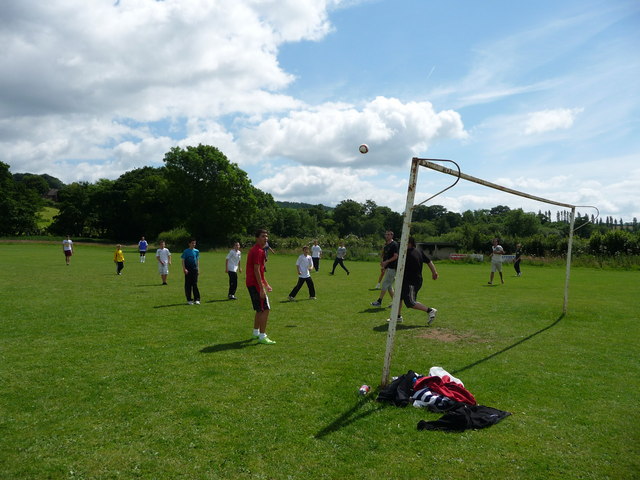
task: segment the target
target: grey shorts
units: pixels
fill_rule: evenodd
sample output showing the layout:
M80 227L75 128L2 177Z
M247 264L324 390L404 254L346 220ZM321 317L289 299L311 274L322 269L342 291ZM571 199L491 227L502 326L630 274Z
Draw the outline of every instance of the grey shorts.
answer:
M381 290L388 290L392 289L395 279L396 273L396 269L387 268L385 271L385 274L381 283Z

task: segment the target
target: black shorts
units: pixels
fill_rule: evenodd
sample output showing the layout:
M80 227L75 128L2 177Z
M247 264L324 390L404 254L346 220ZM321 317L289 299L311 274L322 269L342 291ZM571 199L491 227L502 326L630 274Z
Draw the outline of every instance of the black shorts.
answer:
M417 302L417 294L423 284L411 284L403 282L402 292L401 297L405 304L407 308L414 308Z
M247 286L250 297L252 301L253 309L257 312L262 312L270 309L269 300L267 294L263 300L260 296L260 293L257 288L258 287L252 286Z

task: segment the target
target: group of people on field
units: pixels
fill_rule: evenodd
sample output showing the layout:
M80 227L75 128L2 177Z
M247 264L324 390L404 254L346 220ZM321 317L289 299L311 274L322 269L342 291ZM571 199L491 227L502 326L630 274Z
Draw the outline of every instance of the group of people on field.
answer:
M255 243L248 252L245 271L246 285L255 313L252 337L262 344L270 345L277 343L269 338L266 332L270 308L268 293L273 291L265 276L268 253L275 253L268 243L269 236L267 230L261 229L255 233ZM439 275L432 261L416 244L414 237L409 237L403 279L400 305L396 322L403 322L401 314L402 302L406 307L426 312L426 324L430 326L436 317L437 310L416 300L423 283L422 270L425 263L429 269L433 280L437 280ZM388 229L385 233L385 244L382 251L381 272L376 289L380 289L379 298L370 305L380 308L387 292L393 300L394 294L394 284L398 265L399 245L394 239L394 233ZM305 283L309 291L309 299L316 300L315 286L311 277L311 270L319 271L322 249L316 239L312 246L304 246L296 262L298 281L289 294L288 299L293 302ZM181 264L185 279L184 286L187 303L199 305L201 300L198 284L200 252L196 247L196 239L190 239L187 248L181 253ZM225 268L229 281L228 300L237 300L238 273L242 273L240 243L236 241L225 258ZM499 273L501 283L504 283L502 268L504 250L496 237L492 242L490 284L493 284L495 272ZM156 252L159 272L163 285L167 285L168 269L171 264L171 253L162 240ZM349 272L344 263L346 249L344 242L340 242L330 275L334 275L338 264L349 276ZM119 243L114 254L117 275L121 275L124 265L124 255ZM73 241L67 236L62 243L66 264L69 265L73 250ZM148 243L143 236L138 244L140 263L145 263ZM514 263L515 274L520 277L521 244L517 243Z

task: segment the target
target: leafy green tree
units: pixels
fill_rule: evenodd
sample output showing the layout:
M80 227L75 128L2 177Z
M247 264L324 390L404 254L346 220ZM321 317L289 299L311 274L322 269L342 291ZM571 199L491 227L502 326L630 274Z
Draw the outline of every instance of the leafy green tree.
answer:
M254 189L246 173L235 164L230 162L222 152L213 146L199 145L195 147L190 146L185 149L177 147L171 149L164 158L170 194L173 200L171 211L176 226L182 225L195 236L218 245L227 244L231 238L244 232L249 223L255 221L257 209L257 201Z
M27 189L33 190L39 195L41 196L47 193L49 189L49 186L47 182L42 176L38 175L29 174L25 174L22 178L20 183L24 184Z
M38 189L41 186L37 179L33 183L14 180L16 177L9 172L9 165L0 161L0 235L6 234L13 235L34 234L39 232L37 225L37 213L45 203ZM38 177L32 175L29 177Z
M169 211L170 202L174 201L169 194L169 183L166 177L164 168L145 167L127 172L119 177L113 185L117 197L118 212L113 212L117 222L111 224L112 231L116 233L115 238L136 239L143 235L150 239L156 238L159 233L172 227Z
M38 193L34 190L26 187L25 184L16 182L9 170L9 165L0 161L0 235L19 235L35 233L37 230L37 212L43 202Z
M523 238L534 234L538 232L540 225L540 218L536 215L532 213L525 213L520 207L519 209L511 210L504 214L504 224L507 234L517 238Z
M255 198L257 207L253 213L252 219L249 222L246 231L251 236L257 229L262 228L272 231L278 220L278 213L280 209L277 205L272 196L272 195L254 187L252 187L252 191Z
M53 233L61 235L67 234L75 236L87 236L91 234L90 230L91 220L93 209L90 200L90 192L91 186L86 182L75 182L66 186L58 192L59 206L59 213L54 218L53 223L49 226L49 230Z
M333 212L333 218L340 236L345 236L351 233L358 235L360 235L364 221L365 211L365 206L351 199L341 201L336 207Z

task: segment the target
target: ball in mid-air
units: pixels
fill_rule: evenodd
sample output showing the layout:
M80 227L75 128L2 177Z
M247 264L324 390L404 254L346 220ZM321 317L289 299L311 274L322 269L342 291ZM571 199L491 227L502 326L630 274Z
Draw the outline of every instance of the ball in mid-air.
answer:
M365 154L368 153L369 149L368 145L366 144L362 144L359 146L359 150L361 154Z

